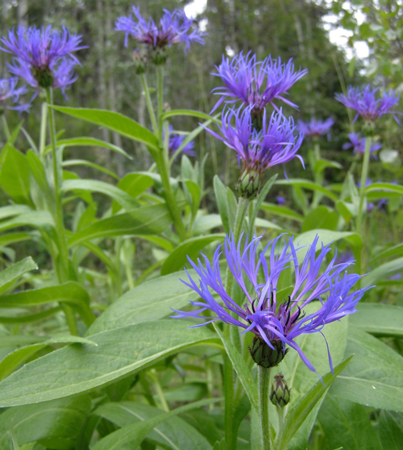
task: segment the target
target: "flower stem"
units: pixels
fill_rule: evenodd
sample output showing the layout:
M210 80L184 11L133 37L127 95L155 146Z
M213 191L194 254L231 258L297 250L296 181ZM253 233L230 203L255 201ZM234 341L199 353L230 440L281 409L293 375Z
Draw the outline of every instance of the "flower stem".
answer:
M258 383L259 405L259 414L261 429L261 450L270 450L271 448L270 426L269 419L269 396L270 374L270 369L268 369L258 366Z
M370 155L371 137L367 137L365 144L365 151L364 155L363 162L361 177L360 188L359 207L357 219L357 233L361 235L362 234L363 214L363 208L365 199L365 195L364 193L367 179L368 175Z
M318 205L322 197L321 193L317 191L314 191L314 194L312 204L312 209L316 208ZM321 159L319 142L316 141L314 144L314 160L315 162ZM323 182L323 173L321 173L314 171L314 175L315 183L321 186Z
M158 129L158 128L151 99L148 86L147 79L145 74L141 74L141 79L145 96L146 100L146 102L149 114L154 133L157 133Z
M160 141L162 142L163 130L163 122L162 118L163 110L163 66L159 65L157 69L157 79L158 101L158 127L159 125L158 132Z
M48 107L47 109L47 105L44 101L41 106L41 121L40 136L39 149L39 153L42 159L43 155L46 144L46 131L47 115Z
M54 114L52 107L53 101L53 93L51 88L47 88L46 91L48 110L50 135L51 140L54 186L54 199L55 201L53 214L54 216L56 232L58 241L59 257L59 267L58 274L59 282L63 283L69 280L69 255L64 227L62 203L62 197L60 193L60 187L61 181L59 178L59 168L57 156L57 151L56 136ZM74 312L70 306L66 304L62 304L68 326L72 335L78 335L78 332L76 320Z
M170 178L168 162L164 152L160 151L155 157L155 161L160 175L162 184L164 188L165 194L165 199L175 225L175 227L179 236L182 241L186 239L187 235L177 203L173 192L170 183Z
M11 137L11 136L7 122L6 117L5 119L4 112L1 116L1 119L4 131L5 136L7 141L9 141Z

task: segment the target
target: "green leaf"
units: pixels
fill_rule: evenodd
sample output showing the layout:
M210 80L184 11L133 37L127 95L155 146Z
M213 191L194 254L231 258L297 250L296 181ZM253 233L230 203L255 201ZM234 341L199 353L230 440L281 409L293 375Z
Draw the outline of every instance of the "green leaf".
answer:
M207 214L205 215L200 215L196 217L192 230L192 235L197 235L202 234L214 228L218 228L222 226L222 222L220 214Z
M13 218L6 221L0 222L0 231L4 231L9 229L18 228L23 226L27 226L32 227L44 232L50 236L54 241L57 241L57 236L55 230L53 219L52 215L46 211L30 211L20 214Z
M0 308L10 308L31 306L52 303L57 301L66 303L76 308L79 313L88 326L93 322L93 316L91 311L89 308L89 297L87 291L77 283L72 281L56 286L51 286L33 290L28 290L0 297Z
M215 175L213 180L214 186L214 190L217 204L220 215L225 232L228 233L230 232L229 219L229 215L227 205L227 195L226 188L217 175Z
M335 231L337 229L338 217L336 213L330 210L324 206L320 206L308 213L303 222L301 230L303 233L311 230L318 229L326 229Z
M148 434L157 426L167 419L188 411L210 404L213 399L208 399L186 405L164 414L157 415L156 417L138 422L124 427L119 430L112 433L97 443L91 450L108 450L133 449L137 448ZM123 447L124 445L130 443L130 445Z
M308 334L304 334L297 338L296 342L309 360L315 368L318 374L322 376L327 373L329 369L328 352L326 342L327 341L334 366L343 361L347 342L347 327L348 321L346 317L342 320L326 325L323 330L326 340L318 333ZM281 364L280 368L289 386L293 388L289 407L293 408L299 401L318 381L318 375L307 368L298 353L291 349ZM321 401L319 401L296 433L291 441L287 450L296 450L302 448L306 448L309 437L316 418L317 413L320 407ZM305 307L304 311L306 315L310 315L316 311L319 304L314 302ZM276 408L270 404L271 412L272 416L276 414Z
M345 239L349 244L352 248L353 252L360 252L362 248L362 239L357 233L353 232L344 232L318 229L314 229L301 234L294 240L298 246L307 246L298 252L298 259L300 262L304 258L306 253L308 250L308 246L311 245L316 235L319 235L319 240L317 246L317 250L321 249L322 242L324 246L337 241L341 239ZM363 279L366 280L367 276Z
M370 271L368 275L362 280L362 285L367 286L376 285L380 281L382 281L393 275L402 271L403 267L403 257L401 257L383 264Z
M69 246L77 245L83 241L111 236L159 234L163 232L172 222L171 216L165 204L157 205L142 207L125 214L119 214L110 218L100 220L73 235L68 242Z
M153 133L136 122L129 118L119 113L105 110L84 108L77 108L53 106L54 109L63 113L94 124L107 128L133 140L143 143L153 150L159 151L158 144L158 140Z
M339 200L341 201L336 202L336 206L337 210L340 214L347 222L357 215L357 209L353 203L349 203L344 201Z
M16 232L14 233L10 233L0 236L0 246L5 246L10 244L27 240L31 239L32 237L29 233L21 232Z
M314 171L316 173L320 173L326 169L327 168L332 168L341 169L342 165L337 162L324 159L320 159L315 162Z
M331 389L332 395L365 405L377 408L399 411L403 412L403 357L399 355L388 346L376 338L351 326L349 329L346 355L355 354L352 362L338 378Z
M73 448L79 436L80 431L90 411L91 403L89 396L83 396L81 397L70 398L34 405L24 406L16 408L10 408L1 414L0 435L0 448L5 449L9 447L3 446L6 441L7 432L13 431L20 446L30 442L41 441L41 443L47 447L67 450Z
M327 447L333 449L342 446L344 450L382 450L379 440L374 428L371 423L367 409L361 405L342 399L334 397L328 393L321 407L318 417L319 423L325 434L326 438Z
M181 418L174 416L167 418L157 426L147 435L147 439L153 443L163 448L167 447L177 450L187 450L191 448L201 450L211 450L211 446L205 438L194 428ZM98 408L94 413L112 422L118 426L123 427L160 416L165 415L165 411L159 409L143 403L133 402L121 402L119 403L108 403Z
M214 118L205 113L197 111L191 110L173 110L167 112L162 115L162 120L165 120L171 117L180 116L189 116L211 121L215 119Z
M105 148L116 152L123 155L129 159L134 159L130 155L121 148L108 142L103 141L95 138L89 137L77 137L75 138L63 139L57 141L57 145L66 147L89 146ZM47 146L45 149L45 154L51 150L51 146Z
M191 208L191 214L192 218L195 218L199 208L202 195L200 188L196 183L190 180L183 181L184 192L188 203Z
M82 346L72 345L53 352L27 364L0 383L0 407L16 406L52 400L90 391L98 387L104 386L129 375L185 348L199 344L219 346L214 334L206 328L185 329L192 323L182 320L175 320L169 319L139 323L93 335L91 339L97 346Z
M0 220L6 219L10 217L16 216L24 213L32 211L28 206L24 205L19 205L15 204L15 205L4 206L0 208Z
M117 188L118 188L127 193L133 198L135 198L139 196L149 188L154 185L154 180L150 176L140 173L128 173L118 182ZM112 206L112 213L114 214L121 209L120 205L115 201Z
M382 410L379 419L379 431L381 442L382 442L383 450L400 450L403 439L403 414L389 411Z
M23 274L28 272L32 270L37 270L38 267L31 257L28 257L10 266L1 272L0 273L0 295L10 289L13 285Z
M17 203L31 205L33 204L30 196L30 170L29 165L25 156L9 144L6 144L2 152L1 157L2 164L0 172L0 185L6 194Z
M131 290L126 293L116 301L109 306L103 314L99 316L88 331L89 335L112 329L126 326L131 324L160 319L172 314L172 309L181 309L188 305L189 301L198 299L198 294L180 281L180 279L187 280L186 272L182 271L147 281ZM190 276L196 277L196 272L192 269L188 271Z
M309 190L316 191L321 193L335 202L338 200L338 197L329 190L313 182L307 180L301 179L291 179L287 180L282 180L276 181L275 185L286 185L304 188Z
M368 194L369 192L382 190L381 191L393 192L398 194L403 195L403 186L393 184L389 183L373 183L365 188L365 193Z
M288 208L283 206L279 206L271 203L263 203L261 207L261 209L268 212L273 214L274 215L301 222L305 219L304 218L303 216Z
M403 307L383 304L371 303L360 303L356 306L357 312L349 317L349 322L354 329L358 329L379 337L390 337L403 338Z
M214 234L210 235L202 236L188 239L180 243L164 262L161 269L161 275L165 275L182 270L184 266L188 263L187 257L193 260L197 258L201 250L209 244L218 240L221 241L225 238L225 234Z
M243 357L232 343L231 340L226 339L223 332L219 328L214 322L214 328L216 332L220 338L223 344L227 354L242 384L251 404L257 413L259 410L258 397L258 393L256 384L251 374L250 370L245 361Z
M278 450L286 450L288 443L307 418L310 413L328 390L330 386L351 360L352 356L351 356L334 368L334 375L330 372L323 377L324 386L319 380L312 389L303 396L300 400L289 412L286 417L284 426L276 440Z
M36 353L49 345L56 344L64 344L79 343L83 344L96 345L95 343L87 339L76 336L61 336L59 337L52 338L41 343L36 344L20 348L7 355L7 356L0 361L0 380L5 378L28 359Z
M401 243L394 246L387 248L383 249L374 255L374 256L371 260L371 264L375 263L374 262L384 258L386 258L394 256L403 256L403 243Z
M108 183L95 180L76 179L78 180L64 180L61 189L62 192L66 192L70 190L75 191L87 191L100 193L110 197L118 203L124 208L128 211L130 211L139 207L139 203L135 200L126 192Z
M116 180L120 179L118 175L117 175L113 172L95 163L84 160L74 159L75 160L70 160L62 162L62 167L81 166L87 166L99 171L108 175Z

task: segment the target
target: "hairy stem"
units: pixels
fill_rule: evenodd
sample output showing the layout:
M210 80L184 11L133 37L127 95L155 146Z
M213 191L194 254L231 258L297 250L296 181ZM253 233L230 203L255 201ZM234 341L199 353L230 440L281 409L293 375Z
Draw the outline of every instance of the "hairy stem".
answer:
M357 233L361 235L362 231L363 217L363 209L365 198L365 190L369 167L370 153L371 141L371 137L367 137L365 144L365 150L361 175L360 188L359 195L360 193L359 200L359 207L357 219Z
M69 280L69 255L65 233L63 216L62 201L62 197L60 193L61 180L59 178L59 168L57 156L57 151L56 136L54 114L52 107L53 101L53 93L51 88L47 88L46 92L48 108L49 126L51 140L52 156L53 169L54 187L54 197L55 203L53 212L58 242L59 256L60 263L58 273L59 282L63 283ZM78 335L78 332L76 320L74 312L70 306L65 304L62 304L68 326L72 335Z
M149 114L154 133L156 134L158 130L158 128L154 111L149 91L146 75L142 73L141 78L141 79L145 96L146 100L147 107Z
M258 383L259 405L259 414L261 429L261 450L270 450L271 448L270 432L269 411L269 396L270 374L270 369L268 369L258 366Z

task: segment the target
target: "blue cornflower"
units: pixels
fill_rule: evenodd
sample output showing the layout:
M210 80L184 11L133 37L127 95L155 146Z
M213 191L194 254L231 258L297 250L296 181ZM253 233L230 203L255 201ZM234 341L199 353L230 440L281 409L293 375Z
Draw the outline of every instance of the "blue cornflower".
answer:
M185 136L173 132L173 128L170 124L169 129L169 136L168 147L169 153L170 155L174 155L175 153L182 144L185 138ZM189 156L196 156L196 154L193 148L194 148L194 141L190 141L182 150L181 153L185 154Z
M348 134L350 141L350 143L343 144L343 149L348 149L352 147L353 147L354 151L354 154L364 155L365 151L365 145L366 139L363 137L358 133L352 133ZM378 143L371 143L370 149L370 153L374 153L382 148L382 145ZM376 155L372 155L373 159L377 159Z
M330 129L334 123L334 120L331 118L326 119L325 121L319 120L312 118L310 122L304 122L300 120L298 122L298 127L300 131L304 133L304 135L312 136L316 136L328 134Z
M277 196L276 198L276 202L278 205L282 205L286 203L286 199L281 196Z
M7 109L16 110L21 112L24 111L28 111L31 106L30 104L24 104L19 101L19 97L27 92L26 87L21 87L17 88L18 78L13 77L11 78L0 79L0 115Z
M204 45L203 35L205 34L196 29L192 30L193 20L187 17L183 10L175 9L172 13L165 9L158 26L155 23L151 17L147 22L141 15L138 7L133 6L133 12L137 22L130 16L123 16L118 18L115 24L116 30L125 32L125 44L127 47L129 35L133 36L139 43L147 44L153 47L153 49L161 49L172 44L180 43L184 45L185 54L190 47L191 43L196 42Z
M212 263L203 254L204 264L198 259L198 265L189 259L199 279L197 283L187 272L189 282L181 281L201 296L200 300L191 302L199 310L187 312L174 310L178 315L174 318L188 318L207 319L207 322L194 326L200 326L219 320L255 334L254 343L251 348L252 357L256 356L256 350L266 345L266 351L259 351L259 359L262 354L267 355L266 361L253 359L259 364L268 367L267 358L272 360L272 366L277 365L286 353L286 345L296 350L309 369L316 370L296 342L297 337L306 333L321 333L324 326L345 316L356 312L356 305L370 287L351 291L361 276L356 274L349 274L345 271L353 262L352 260L339 264L335 264L336 256L332 259L323 272L319 271L326 256L331 250L330 245L322 246L316 258L316 247L320 238L317 235L300 265L296 255L301 248L295 248L292 238L284 236L282 245L280 236L269 242L262 252L258 252L261 237L246 241L242 246L242 236L237 244L233 238L227 236L224 243L226 264L245 297L245 304L239 305L225 289L220 271L221 245L215 252ZM287 299L277 297L277 287L280 274L291 266L294 270L294 287ZM303 309L313 301L317 311L307 315ZM213 316L204 314L208 309ZM329 352L329 362L332 369L331 356ZM273 353L277 355L273 361Z
M253 107L252 112L254 116L260 116L266 105L270 103L278 111L277 107L273 102L276 98L295 108L299 108L295 104L283 97L293 85L309 71L307 69L294 72L294 65L291 59L286 63L282 63L281 58L274 59L270 56L262 61L257 61L256 55L248 53L245 57L242 52L230 61L223 56L222 62L217 68L218 73L212 74L221 78L225 86L216 88L212 91L221 97L211 112L215 110L225 101L229 103L235 103L241 100L245 106L252 105Z
M395 119L399 124L399 121L396 116L397 112L391 110L398 102L400 97L391 89L383 94L380 98L376 99L376 94L379 88L372 88L368 84L364 89L349 87L346 96L342 94L336 94L335 98L345 106L356 110L357 112L353 122L357 120L358 116L361 115L364 120L368 122L372 122L376 120L384 114L393 114Z
M230 109L222 110L222 124L219 128L221 136L206 127L211 134L222 141L230 148L237 152L238 161L242 166L241 184L247 176L249 181L254 185L250 196L252 196L259 190L260 182L260 177L264 171L273 166L286 163L296 157L304 164L302 157L297 154L305 135L296 133L296 129L292 116L288 120L281 111L272 113L269 121L266 120L266 110L263 114L262 128L259 132L253 127L251 113L253 104L245 108L241 106L238 110Z
M8 37L2 37L0 41L3 45L0 49L13 55L13 64L9 65L9 69L11 73L25 79L27 83L35 89L52 87L59 88L64 92L76 79L73 75L75 65L80 64L73 52L77 51L86 47L80 45L82 36L70 33L68 28L64 27L62 32L54 31L50 25L48 27L39 29L35 27L30 27L26 29L24 26L19 26L16 32L13 29L8 32Z

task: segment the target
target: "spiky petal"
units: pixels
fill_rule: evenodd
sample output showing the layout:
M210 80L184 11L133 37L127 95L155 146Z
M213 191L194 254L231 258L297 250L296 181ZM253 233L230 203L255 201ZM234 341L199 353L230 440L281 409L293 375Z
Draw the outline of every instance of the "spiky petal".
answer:
M24 111L28 111L32 104L26 103L22 103L20 100L20 96L27 93L27 89L25 86L17 88L18 78L14 77L10 78L0 79L0 114L6 109L16 110L21 112Z
M319 332L327 324L356 312L356 305L370 287L351 291L361 276L356 274L348 274L346 270L354 261L336 264L336 255L322 271L321 267L331 249L330 245L319 248L319 255L315 256L320 239L317 235L300 264L297 255L304 248L295 248L293 238L280 236L269 242L262 252L257 251L262 237L243 242L242 236L237 244L232 237L227 236L224 243L226 264L245 298L245 305L239 305L226 290L221 276L220 265L221 246L216 250L212 262L205 256L197 264L189 259L190 264L197 273L198 281L188 274L189 281L181 281L199 294L200 300L190 302L199 309L195 311L174 311L179 314L175 318L187 318L208 319L198 327L217 320L242 328L245 332L249 331L275 351L280 343L285 351L287 346L296 350L309 369L316 370L295 341L302 334ZM288 299L278 298L278 283L280 275L291 266L294 270L293 287ZM308 304L315 305L314 311L307 315L305 309ZM330 352L329 363L332 368ZM210 314L204 315L207 310Z
M397 116L398 112L390 110L398 103L400 97L391 89L380 95L376 95L380 88L373 88L368 84L364 89L360 88L348 87L347 96L343 94L336 94L335 98L344 105L357 111L354 121L355 122L360 115L366 122L374 122L381 116L385 114L393 114L395 120L399 123Z
M365 151L365 144L366 140L364 136L363 138L359 133L350 133L348 135L350 142L343 145L343 149L347 149L352 148L354 149L354 154L364 155ZM370 149L370 153L374 153L382 148L382 145L374 142L375 143L371 143ZM373 158L376 159L376 155L372 155Z
M325 135L329 133L330 129L334 123L334 120L331 118L326 119L325 121L319 120L312 118L310 122L304 122L300 120L298 122L298 128L304 135L313 136Z
M278 109L273 100L280 100L293 107L298 108L295 104L288 100L284 97L292 86L308 72L308 69L296 71L291 59L286 63L283 63L281 58L274 59L270 56L262 61L257 61L257 56L249 53L245 56L242 52L235 56L231 61L223 56L221 64L216 67L217 73L212 74L221 78L224 85L213 90L213 92L221 97L213 109L212 112L218 108L223 102L234 103L242 101L245 106L252 105L254 116L260 115L267 104L271 104L276 109Z
M169 134L168 149L170 155L174 155L179 148L183 143L185 136L174 132L172 127L170 124L169 129ZM185 145L180 153L190 156L196 156L194 149L194 141L191 141Z

